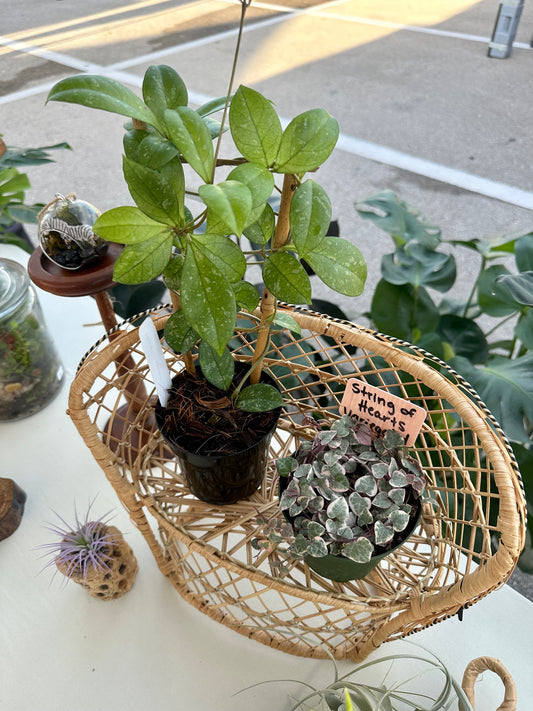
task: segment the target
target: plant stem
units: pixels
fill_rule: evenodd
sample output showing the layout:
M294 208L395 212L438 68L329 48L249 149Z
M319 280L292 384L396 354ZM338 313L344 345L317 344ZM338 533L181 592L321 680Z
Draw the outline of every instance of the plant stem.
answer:
M229 84L221 122L220 131L218 137L214 156L213 171L211 182L214 182L214 175L218 160L225 122L231 99L231 95L233 87L240 50L241 43L246 12L252 0L241 0L241 12L236 46L233 61Z
M276 297L265 288L260 304L261 322L259 328L257 341L254 350L252 361L253 370L250 378L251 384L258 384L261 374L261 367L256 367L257 363L261 366L268 344L271 317L275 312L277 304ZM298 185L297 176L288 173L284 177L279 213L272 245L273 250L278 249L288 242L290 234L289 213L292 196Z
M473 300L475 292L476 292L479 275L478 277L473 283L472 289L467 299L463 313L463 317L467 317L467 314ZM484 272L487 260L485 257L481 257L481 263L479 273L480 274Z

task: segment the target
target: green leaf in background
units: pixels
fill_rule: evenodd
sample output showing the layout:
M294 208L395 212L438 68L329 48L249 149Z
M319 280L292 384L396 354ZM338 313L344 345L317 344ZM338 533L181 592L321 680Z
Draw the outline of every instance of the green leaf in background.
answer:
M526 313L522 316L520 318L515 328L515 335L522 343L527 348L533 350L533 309L528 309Z
M236 302L239 308L243 308L252 313L258 306L260 298L257 288L252 284L245 281L239 281L239 282L232 284L235 296Z
M533 271L533 233L525 234L517 240L515 246L514 254L517 267L520 272L524 272Z
M456 268L454 256L431 250L412 240L403 247L398 247L394 253L383 256L381 264L381 271L383 278L393 284L411 284L415 286L430 287L442 292L448 291L454 284L456 277Z
M113 79L95 75L82 74L60 80L50 91L46 101L59 101L73 103L122 115L136 119L157 127L158 123L157 118L139 97L129 89Z
M113 303L113 308L116 314L125 319L130 318L148 309L153 308L162 303L162 299L166 289L165 284L160 280L153 280L149 282L137 285L116 284L108 291Z
M252 412L261 412L276 409L283 406L284 402L280 392L274 386L260 382L259 384L251 385L243 389L240 393L236 401L236 406L245 411Z
M466 358L458 357L452 359L449 364L460 373L473 387L498 421L509 438L514 441L524 442L530 439L529 429L533 420L533 351L523 356L513 360L499 356L492 356L483 367L475 367Z
M268 204L266 204L259 218L254 222L243 229L243 233L250 241L252 243L259 245L263 245L268 243L274 235L276 222L275 221L275 215L272 207Z
M123 244L132 245L157 238L162 233L167 234L166 226L146 216L138 207L125 206L110 209L99 216L93 227L93 231L99 236L106 240Z
M252 196L248 187L235 180L229 180L213 185L201 185L198 190L200 196L209 209L226 227L228 231L240 237L252 207Z
M216 387L224 390L228 390L232 382L234 374L234 360L229 350L226 347L220 355L216 353L206 341L202 340L199 345L198 351L200 366L203 374L208 381Z
M193 170L207 183L211 183L214 164L214 154L212 141L209 130L201 117L192 109L184 105L175 110L166 110L164 116L170 139L180 151Z
M290 220L291 236L300 257L305 258L309 252L318 247L327 233L331 220L331 204L328 196L324 189L312 180L307 180L295 190L290 207Z
M236 146L241 153L249 162L258 164L266 168L270 167L275 161L282 135L281 123L271 102L256 91L241 85L235 94L230 105L229 116L231 133Z
M21 173L15 168L7 168L0 171L0 206L8 203L14 199L23 200L25 191L30 188L30 182L26 174Z
M452 314L445 314L440 317L437 329L437 331L444 341L448 342L452 347L455 355L467 357L472 363L477 364L484 363L488 356L488 346L487 341L483 332L477 324L473 320Z
M504 287L516 303L527 306L533 306L533 270L515 275L509 274L497 278L496 283Z
M228 175L228 180L235 180L247 186L251 192L252 200L252 209L255 209L265 204L268 199L271 195L274 187L274 178L271 172L265 168L253 163L244 163L234 168Z
M246 268L246 260L241 250L227 235L206 234L191 235L191 239L194 243L195 249L216 266L228 281L234 283L238 282L243 278Z
M206 340L220 356L233 334L236 316L236 306L234 293L229 281L204 253L201 247L195 241L191 241L187 249L181 279L181 292L182 308L190 324L194 324L202 339Z
M15 222L27 224L38 224L38 216L43 207L42 205L11 204L6 207L6 211L10 218Z
M355 203L355 208L360 216L371 221L394 238L396 244L400 245L414 239L430 249L437 247L441 240L441 230L436 226L421 219L418 212L397 197L393 191L385 190L366 200Z
M366 263L359 249L346 240L335 237L324 237L313 250L306 253L306 260L319 277L325 284L339 293L349 296L357 296L362 293L367 275Z
M115 281L127 284L138 284L155 279L163 272L171 257L173 238L172 233L164 231L145 241L131 244L122 251L115 263L113 274Z
M164 113L166 109L176 109L180 106L186 106L188 102L188 94L186 86L181 78L174 69L166 65L152 65L146 70L143 81L142 88L143 97L146 104L162 123L164 120Z
M169 347L176 353L185 353L190 351L199 339L199 334L191 327L182 309L171 314L165 325L164 334L165 339Z
M131 195L140 209L149 217L162 223L172 226L183 226L185 221L184 210L185 182L172 184L165 175L160 172L146 167L123 156L123 172ZM183 173L179 160L177 160L178 169L175 174L183 178Z
M415 330L421 334L436 330L439 319L439 313L435 305L423 287L416 290L411 286L401 286L390 284L382 279L378 284L373 295L371 307L371 317L374 324L379 331L395 337L409 341L416 341Z
M291 303L300 303L309 304L311 300L311 284L308 276L298 259L289 252L275 252L268 256L263 265L263 277L266 288L279 299Z
M300 174L316 169L327 159L333 150L338 139L339 129L337 121L325 109L312 109L295 117L289 124L283 133L276 158L274 168L276 172L285 174L289 173Z
M483 271L479 277L477 287L478 296L477 300L479 306L483 312L491 316L498 317L505 316L516 312L519 308L516 302L505 287L498 283L498 278L511 273L503 266L498 264L491 266Z
M71 146L67 143L63 142L53 145L36 148L24 148L24 149L8 146L6 151L0 158L0 167L32 166L53 162L55 160L48 155L48 150L67 149L71 150Z

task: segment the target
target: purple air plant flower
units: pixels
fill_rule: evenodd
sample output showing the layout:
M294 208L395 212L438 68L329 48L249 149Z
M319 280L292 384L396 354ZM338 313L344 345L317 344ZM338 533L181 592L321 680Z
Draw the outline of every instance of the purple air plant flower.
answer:
M93 502L91 502L84 516L80 517L75 506L75 521L73 525L69 524L58 514L54 512L63 525L47 524L46 528L57 536L58 540L40 545L39 549L46 550L51 559L45 567L53 566L59 569L64 573L66 581L76 575L81 575L84 583L91 569L96 571L109 570L108 561L112 559L109 553L111 547L119 541L120 537L115 533L107 531L111 511L96 519L91 520L91 510Z

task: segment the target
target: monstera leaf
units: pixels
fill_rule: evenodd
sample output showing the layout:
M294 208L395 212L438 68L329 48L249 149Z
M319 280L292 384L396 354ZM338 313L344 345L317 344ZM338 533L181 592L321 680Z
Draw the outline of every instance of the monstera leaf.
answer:
M533 354L531 352L513 361L499 356L489 359L484 367L474 367L465 357L457 357L450 360L450 365L463 375L478 393L502 427L509 438L514 441L528 441L530 435L529 431L533 422Z

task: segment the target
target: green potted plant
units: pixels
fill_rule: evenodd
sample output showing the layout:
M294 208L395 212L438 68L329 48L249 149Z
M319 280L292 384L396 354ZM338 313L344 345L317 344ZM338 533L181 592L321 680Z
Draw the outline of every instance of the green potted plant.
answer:
M53 566L64 575L66 581L71 580L88 590L91 596L103 600L116 599L130 590L133 585L138 569L138 565L132 550L116 527L109 524L109 513L95 519L91 518L91 503L84 517L80 517L76 509L74 525L69 524L59 516L61 524L50 524L46 527L56 536L56 540L43 544L39 548L44 549L51 558L49 565Z
M13 244L20 247L30 254L33 250L33 246L29 237L24 228L23 224L38 224L38 212L43 208L42 204L29 205L24 202L27 190L31 187L28 176L18 170L19 167L36 166L54 161L49 155L49 151L62 148L70 148L69 144L63 143L45 147L20 149L12 146L8 146L0 136L0 243Z
M284 130L272 103L254 89L242 85L232 94L240 33L227 95L195 109L188 106L188 91L182 79L172 68L162 65L149 67L143 79L142 99L122 84L106 77L79 75L59 81L52 89L47 100L76 103L131 117L124 139L123 173L136 206L116 207L99 216L93 230L104 239L126 245L115 264L114 280L127 284L148 282L161 274L172 294L174 310L164 329L167 346L183 356L185 371L174 379L170 403L159 415L162 433L179 452L190 449L191 456L182 460L184 469L197 466L194 476L207 482L206 487L191 486L194 494L213 504L231 503L254 492L258 479L250 476L244 488L238 488L239 471L232 473L228 488L223 483L210 493L209 479L214 477L204 458L221 463L228 454L242 465L241 451L248 451L260 439L265 447L278 416L266 418L264 412L279 412L284 400L274 384L261 376L273 328L300 328L292 318L277 313L277 300L300 304L311 303L311 281L302 261L329 287L350 297L362 293L367 269L360 251L349 241L328 235L332 207L324 188L304 174L317 170L333 151L339 132L337 121L322 108L308 110L295 117ZM250 357L238 357L246 366L236 365L230 345L237 323L249 333ZM232 158L220 158L221 144L228 123L235 149ZM246 279L249 264L260 265L264 286L258 287ZM241 2L241 33L248 2ZM185 392L194 391L192 399L182 394L180 382L184 381ZM264 470L265 455L254 457ZM252 413L243 424L239 412ZM221 454L218 434L223 433L224 446ZM270 205L279 196L279 211ZM215 112L223 112L220 121L213 120ZM196 447L197 434L202 444L199 453ZM247 434L246 442L239 442L241 433Z
M413 531L420 518L423 493L425 489L425 475L418 462L409 453L400 434L390 429L381 437L373 439L367 426L344 415L329 426L315 425L319 428L313 440L304 440L293 456L278 459L276 464L280 479L280 508L283 516L265 522L265 539L256 539L255 546L260 549L281 542L288 543L288 554L303 560L316 572L330 580L345 581L366 577L383 558L404 543Z

